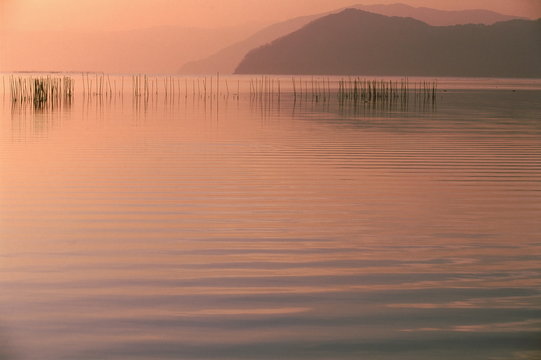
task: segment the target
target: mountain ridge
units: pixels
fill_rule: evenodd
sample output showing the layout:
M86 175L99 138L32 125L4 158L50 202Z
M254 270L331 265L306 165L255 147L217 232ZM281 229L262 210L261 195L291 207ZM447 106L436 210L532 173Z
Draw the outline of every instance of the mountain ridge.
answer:
M343 8L334 11L317 14L298 17L270 25L246 38L222 49L207 57L186 63L177 71L182 74L225 73L233 73L236 68L249 51L284 36L301 28L312 21L330 14L343 10ZM479 14L483 15L486 22L493 23L497 21L515 19L519 17L505 15L487 10L465 10L453 11L424 8L418 8L398 3L386 5L354 5L353 8L368 9L372 12L388 14L395 16L415 17L413 12L417 12L417 17L426 22L429 17L440 17L431 25L446 25L463 23L469 21L480 21ZM453 20L444 21L440 18L444 15L452 16ZM459 23L458 19L466 19ZM476 14L476 17L470 14Z
M354 9L346 10L317 19L299 30L254 50L247 54L234 72L240 74L301 74L435 76L529 77L541 77L541 21L515 20L488 25L477 24L446 26L432 26L412 18L390 17Z

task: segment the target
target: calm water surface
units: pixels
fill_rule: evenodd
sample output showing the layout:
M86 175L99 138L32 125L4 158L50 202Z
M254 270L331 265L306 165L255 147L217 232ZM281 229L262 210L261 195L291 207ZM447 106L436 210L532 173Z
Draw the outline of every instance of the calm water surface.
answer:
M209 99L178 96L134 100L130 94L103 99L76 94L73 102L50 111L12 104L7 94L0 101L0 360L184 359L540 359L541 347L541 81L453 79L443 84L436 106L411 102L409 107L340 106L335 102L296 101L285 95L271 102L251 99L247 94Z

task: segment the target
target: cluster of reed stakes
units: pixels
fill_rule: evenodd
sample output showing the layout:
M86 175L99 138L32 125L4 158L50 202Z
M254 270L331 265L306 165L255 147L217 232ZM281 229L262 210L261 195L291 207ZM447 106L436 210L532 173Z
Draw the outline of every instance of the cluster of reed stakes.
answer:
M214 76L195 77L155 76L144 74L134 74L127 77L123 76L117 76L112 78L108 75L104 74L90 74L84 73L82 76L83 87L82 91L84 96L106 97L123 96L129 92L137 100L145 100L162 96L167 99L192 97L207 100L216 99L220 97L227 98L232 97L238 99L240 96L240 79L230 86L230 79L221 80L219 72ZM127 84L125 92L125 83ZM236 93L234 88L236 84Z
M364 79L359 77L348 77L336 78L317 76L292 77L289 84L287 77L271 76L264 75L252 78L222 78L218 72L215 76L195 77L155 76L141 74L125 76L112 76L102 73L82 73L82 86L78 87L83 96L103 98L121 97L130 93L136 101L145 101L151 98L155 99L162 96L169 101L190 97L194 99L209 100L232 97L238 100L241 95L241 81L243 82L242 93L248 94L248 84L250 100L258 102L272 102L286 95L295 102L329 103L336 100L341 105L369 103L386 104L407 103L410 98L423 103L435 103L438 92L437 81L410 82L407 77L399 80ZM10 75L11 95L13 101L31 101L38 105L61 99L71 99L74 93L74 79L70 76L51 76L31 77Z
M301 78L297 79L294 76L292 79L292 89L293 93L294 101L301 100L310 101L318 103L319 102L326 102L330 101L331 97L331 82L330 78L317 78L313 77L310 79L305 79Z
M349 78L339 80L338 95L338 99L340 103L351 102L357 103L358 102L408 102L410 95L417 99L421 99L425 101L435 102L437 91L437 81L422 81L422 82L410 84L409 79L405 78L398 81L387 80L370 80L358 78Z
M68 76L59 76L53 77L49 76L31 77L23 77L10 75L10 93L12 102L17 103L24 103L31 102L36 107L41 108L47 105L54 106L59 104L63 101L70 102L73 96L75 84L73 79Z
M407 77L400 80L388 80L364 79L357 77L342 78L336 82L327 77L301 77L297 78L291 77L291 91L294 101L300 101L321 102L325 103L330 102L333 98L338 100L339 104L366 102L389 103L400 101L407 102L411 96L416 100L421 100L425 102L435 102L437 94L437 81L422 81L411 84ZM250 98L262 101L266 99L272 99L273 95L279 100L282 94L280 79L274 79L268 76L260 76L262 78L250 79Z
M96 73L92 74L88 73L82 73L82 92L83 96L91 96L89 95L111 97L117 94L117 90L116 81L113 81L113 84L111 83L110 76L103 73ZM122 85L123 88L123 82Z
M236 99L240 99L240 79L236 80L236 93L229 85L229 81L220 78L219 72L214 76L207 76L188 79L187 77L181 78L171 76L159 77L150 77L146 75L136 75L132 76L132 95L136 98L146 98L158 96L161 92L166 99L180 98L183 97L187 99L188 97L197 98L203 100L212 100L222 97L227 99L231 96Z
M276 95L279 100L281 96L281 83L280 79L274 79L269 76L261 76L260 78L250 79L250 99L253 100L263 101L268 99L272 100L273 96Z

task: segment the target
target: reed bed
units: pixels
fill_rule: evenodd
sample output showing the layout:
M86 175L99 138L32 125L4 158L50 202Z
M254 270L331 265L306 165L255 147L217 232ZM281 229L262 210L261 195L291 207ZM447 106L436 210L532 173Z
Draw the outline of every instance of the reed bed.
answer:
M336 98L340 104L344 105L349 103L372 102L376 103L397 102L408 102L410 98L430 102L435 102L437 98L438 88L437 81L422 81L415 83L411 83L407 77L400 80L366 79L355 77L342 78L336 83L332 83L331 78L316 78L312 77L311 79L292 77L292 92L294 100L318 102L328 102Z
M249 97L251 101L271 104L285 100L291 100L295 103L322 103L327 104L336 103L341 106L355 106L368 103L381 105L402 103L407 105L411 100L420 103L435 103L438 95L438 81L411 81L407 78L389 80L357 77L329 77L315 76L311 77L259 76L250 78L242 77L224 77L219 74L195 77L153 76L145 74L137 74L126 76L112 76L102 73L81 73L82 83L76 90L85 97L101 99L131 96L137 102L156 101L159 97L170 103L189 99L214 102L220 99L240 99L241 95ZM12 75L9 79L11 97L14 102L33 102L37 106L73 98L75 91L75 82L72 76L43 76L37 77ZM2 85L5 94L6 86L2 77Z
M436 102L437 85L436 81L429 82L425 81L411 84L408 78L394 81L390 80L370 80L358 78L350 78L346 79L341 79L339 83L337 96L340 103L353 102L408 102L410 97Z
M25 77L12 75L9 80L11 100L15 103L33 103L35 107L44 107L48 105L52 106L60 104L65 101L71 102L74 92L75 84L73 78L68 76L58 77L53 77L49 76L43 77Z

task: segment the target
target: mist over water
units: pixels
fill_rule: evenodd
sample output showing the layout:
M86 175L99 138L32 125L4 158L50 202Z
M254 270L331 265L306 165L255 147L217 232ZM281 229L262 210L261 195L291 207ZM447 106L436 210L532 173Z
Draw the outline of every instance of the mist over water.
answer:
M541 354L541 290L540 286L541 224L541 82L537 80L442 79L435 103L412 97L406 104L340 103L334 96L324 101L307 94L294 100L284 77L281 94L250 96L249 77L231 77L221 82L220 92L205 97L195 91L195 79L176 78L178 93L134 97L126 79L125 91L108 96L82 95L80 79L76 77L79 86L73 100L52 108L35 109L31 104L12 103L8 92L0 101L0 359L351 359L537 359Z

